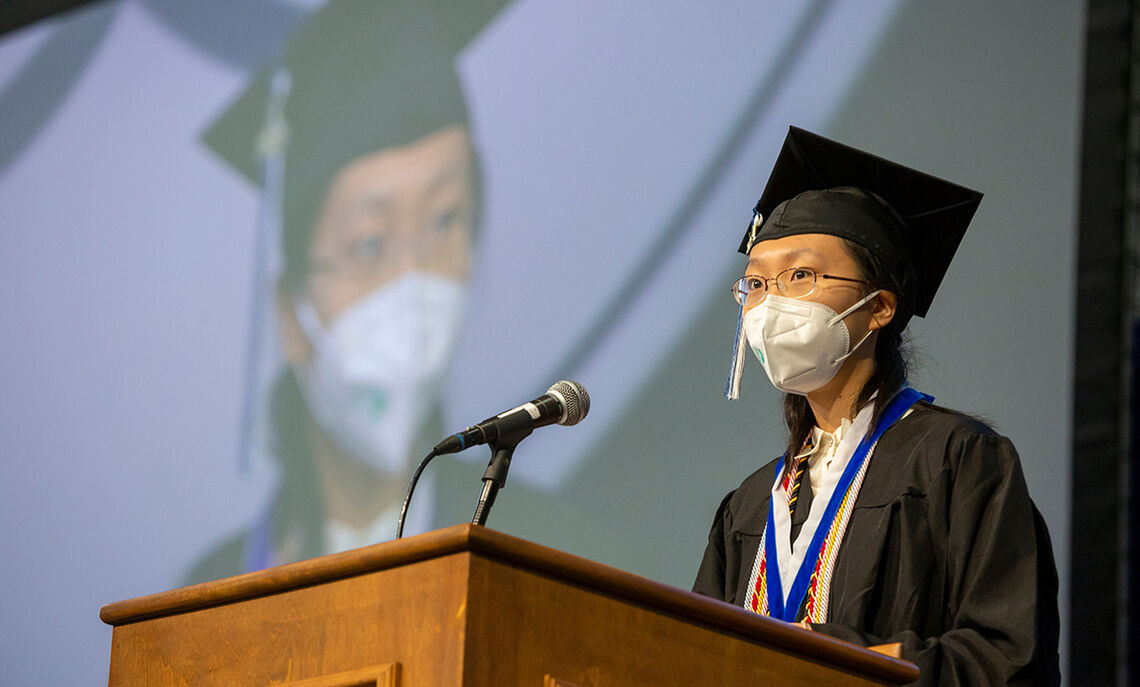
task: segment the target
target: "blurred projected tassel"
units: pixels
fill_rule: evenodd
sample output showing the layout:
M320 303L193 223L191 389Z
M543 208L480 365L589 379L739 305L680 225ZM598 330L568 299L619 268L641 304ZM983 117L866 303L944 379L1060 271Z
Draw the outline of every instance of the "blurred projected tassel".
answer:
M271 80L271 92L266 105L265 124L259 135L256 147L261 163L261 197L254 240L251 298L238 450L239 472L249 475L254 455L264 451L268 426L268 406L273 380L280 367L282 358L276 336L277 322L273 304L277 280L282 270L281 241L283 184L288 137L288 125L284 115L284 109L291 90L291 74L283 67L278 67Z

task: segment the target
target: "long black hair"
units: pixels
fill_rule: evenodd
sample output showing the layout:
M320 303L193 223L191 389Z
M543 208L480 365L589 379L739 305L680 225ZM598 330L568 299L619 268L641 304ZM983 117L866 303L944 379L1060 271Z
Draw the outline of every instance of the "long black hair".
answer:
M874 371L857 396L853 410L857 412L874 400L875 405L872 426L876 424L888 403L907 384L908 353L904 336L904 329L914 311L898 279L885 263L864 247L843 238L844 246L856 263L859 277L870 284L866 293L879 289L892 292L897 298L896 311L891 321L879 330L874 350ZM790 433L786 450L789 457L800 452L816 423L815 417L805 395L785 394L783 402L784 418Z

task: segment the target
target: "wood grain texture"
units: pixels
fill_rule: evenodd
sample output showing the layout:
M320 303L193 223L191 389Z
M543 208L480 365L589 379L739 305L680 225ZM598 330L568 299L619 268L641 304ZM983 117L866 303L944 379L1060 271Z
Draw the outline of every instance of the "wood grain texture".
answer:
M902 644L898 642L892 643L869 646L869 650L877 653L895 658L901 658L902 650Z
M399 663L385 665L344 672L326 676L278 684L274 683L271 687L399 687Z
M793 675L808 685L824 679L828 685L906 684L918 676L912 664L747 612L742 609L477 526L461 525L423 535L105 606L99 615L114 626L110 685L268 685L315 679L399 661L403 685L540 685L550 677L577 686L722 684L734 680L786 682Z
M616 602L610 595L476 555L471 561L468 636L463 684L481 687L496 685L539 685L548 674L581 687L617 687L643 685L795 684L852 687L888 683L829 664L826 660L802 660L797 651L755 643L692 623L688 619L639 604Z
M271 685L325 677L366 667L401 662L402 682L415 685L460 685L466 619L465 589L436 583L466 579L468 556L453 554L418 563L337 580L324 585L304 587L281 593L115 626L109 684L136 687Z
M470 525L460 525L410 538L371 546L200 584L105 605L101 610L100 617L106 624L115 625L199 609L330 581L363 573L383 570L465 550L468 537L465 528L475 528Z

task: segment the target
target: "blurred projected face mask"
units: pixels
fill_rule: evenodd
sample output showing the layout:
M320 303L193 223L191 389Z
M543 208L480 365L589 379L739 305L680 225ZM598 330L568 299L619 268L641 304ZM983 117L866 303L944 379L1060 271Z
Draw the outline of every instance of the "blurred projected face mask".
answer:
M297 316L314 349L309 364L298 369L298 378L309 412L348 454L383 473L398 473L405 468L411 451L438 395L440 381L454 345L464 301L464 285L456 280L424 273L410 273L356 301L325 329L307 298L296 303Z
M773 385L781 391L802 395L818 389L830 381L841 368L843 363L870 335L870 330L854 347L850 347L850 333L843 319L873 299L880 291L874 291L843 312L838 313L824 304L770 294L760 304L743 315L742 326L749 345L764 367Z

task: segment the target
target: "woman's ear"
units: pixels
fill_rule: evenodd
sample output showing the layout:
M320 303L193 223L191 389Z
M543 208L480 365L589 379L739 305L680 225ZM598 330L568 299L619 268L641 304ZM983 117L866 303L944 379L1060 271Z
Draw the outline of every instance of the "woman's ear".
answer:
M277 318L282 344L282 350L287 362L294 367L308 363L312 353L312 345L298 321L293 297L283 285L279 284L276 293Z
M889 324L895 315L897 307L897 298L895 294L889 291L883 290L872 300L872 306L871 321L869 327L869 331L874 331L882 328Z

